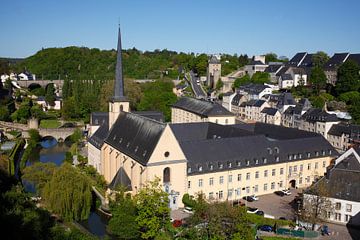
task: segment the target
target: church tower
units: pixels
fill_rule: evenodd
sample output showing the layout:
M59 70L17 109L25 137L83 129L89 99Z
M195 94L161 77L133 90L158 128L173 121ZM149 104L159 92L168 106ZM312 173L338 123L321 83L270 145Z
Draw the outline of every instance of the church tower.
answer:
M124 82L123 78L122 61L122 53L121 36L120 27L119 25L118 35L117 56L115 75L114 94L109 103L109 129L111 128L114 123L117 119L121 111L129 112L130 110L129 102L126 98L124 94Z

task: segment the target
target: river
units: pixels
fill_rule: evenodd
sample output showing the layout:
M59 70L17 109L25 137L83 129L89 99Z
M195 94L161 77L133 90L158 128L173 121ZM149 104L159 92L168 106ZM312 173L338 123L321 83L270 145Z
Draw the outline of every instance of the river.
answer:
M59 143L53 138L47 138L40 142L40 146L34 152L28 161L26 166L32 165L34 163L39 161L45 163L52 162L59 166L64 162L66 153L70 147L70 143ZM94 203L89 216L88 220L82 221L80 224L86 228L90 232L94 235L98 237L104 237L107 235L106 228L108 220L103 216L101 214L96 208ZM33 185L23 181L25 189L29 192L35 192L35 189Z

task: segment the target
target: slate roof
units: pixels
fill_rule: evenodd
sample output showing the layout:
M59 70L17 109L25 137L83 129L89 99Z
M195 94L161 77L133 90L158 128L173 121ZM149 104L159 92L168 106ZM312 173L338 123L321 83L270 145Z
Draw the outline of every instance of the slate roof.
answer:
M222 106L220 104L203 100L193 98L185 97L181 97L176 103L172 105L172 107L181 109L199 115L203 117L216 116L233 116L233 113L230 112Z
M281 67L282 69L283 65L277 64L275 65L269 65L265 70L265 72L272 73L277 73L280 69Z
M116 190L116 187L119 186L125 186L126 190L128 191L132 191L131 180L124 169L122 168L124 167L120 167L113 179L109 185L109 188L113 190Z
M132 112L132 113L145 117L155 120L159 122L164 122L165 120L164 114L162 112L156 111L136 111Z
M325 156L333 156L337 153L333 148L323 137L319 136L304 139L300 138L287 140L274 140L262 135L255 135L251 136L247 136L231 138L225 138L195 141L189 141L179 142L188 161L188 175L202 174L212 172L227 171L231 169L247 168L251 167L281 163L295 160L289 160L289 155L296 155L298 159L311 159L317 156L316 152L319 153L323 151ZM264 163L264 158L267 161ZM311 155L308 157L307 153Z
M250 94L258 94L260 93L267 88L271 88L269 86L262 84L257 84L249 83L251 84L247 84L239 87L239 89Z
M290 67L286 66L282 68L276 73L276 77L277 75L278 77L284 74L288 71Z
M331 198L341 199L351 201L360 202L360 165L359 160L353 153L340 162L327 172L327 176L319 180L318 184L323 182L327 188ZM311 193L311 188L309 190Z
M279 109L273 108L265 108L260 112L263 113L264 113L268 115L274 116L278 110Z
M282 73L281 78L283 81L289 80L293 80L292 76L290 75L292 74L283 74Z
M335 122L339 121L339 120L336 115L337 114L330 114L326 112L321 109L316 108L312 108L303 114L302 118L309 122Z
M90 120L90 124L93 125L101 125L105 123L108 124L109 120L109 112L92 112L91 115Z
M294 57L289 60L288 64L293 66L297 66L303 58L307 53L305 52L298 52L300 53L296 53Z
M201 140L221 138L226 138L239 137L252 135L254 134L246 130L235 127L231 125L221 125L209 122L199 123L190 123L170 124L170 127L179 142L190 141Z
M220 64L220 62L218 58L216 56L212 55L210 58L209 63L212 64Z
M144 166L146 165L166 125L162 123L156 121L142 116L131 113L125 112L121 112L118 118L112 127L107 138L106 137L105 142L119 151L129 156Z
M235 106L239 106L240 99L244 96L241 94L237 93L233 98L231 104Z
M262 62L258 60L254 61L256 60L252 60L248 65L267 65Z
M334 124L330 129L328 133L328 134L337 136L341 136L342 134L346 134L350 136L355 135L359 135L360 133L360 125L346 124Z
M349 54L350 53L336 53L325 63L324 68L326 70L334 70L342 64L345 60Z
M283 92L285 93L281 93L278 100L277 107L280 108L285 105L296 105L296 103L291 93L287 92Z
M312 58L314 54L307 54L303 60L300 64L301 67L311 67L313 66L313 62Z
M355 61L359 66L360 64L360 54L350 54L347 60L351 60Z
M102 149L101 148L103 145L105 139L108 135L109 131L109 128L108 123L105 123L101 125L100 126L96 131L88 140L88 142L94 146L98 149Z
M260 107L266 102L263 100L253 100L255 99L251 100L247 102L246 101L246 106L255 107Z

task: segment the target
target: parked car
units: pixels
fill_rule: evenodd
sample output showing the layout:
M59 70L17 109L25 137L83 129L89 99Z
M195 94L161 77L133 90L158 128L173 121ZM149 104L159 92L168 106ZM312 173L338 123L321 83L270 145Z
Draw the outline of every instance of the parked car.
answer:
M247 213L257 213L259 211L258 208L254 208L248 207L247 209Z
M247 196L243 197L243 199L249 202L257 201L260 199L255 195L250 195L252 196Z
M284 195L291 195L291 194L290 190L286 189L284 190L282 190L280 191L284 193Z
M282 197L285 196L285 193L281 191L275 191L274 193L277 195Z
M264 216L265 212L264 214L264 211L258 210L259 211L255 212L255 214L260 216Z
M192 208L190 207L185 207L183 211L187 213L188 213L192 214L193 212Z
M264 226L260 226L258 229L262 231L271 232L273 231L273 227L268 225L262 225Z

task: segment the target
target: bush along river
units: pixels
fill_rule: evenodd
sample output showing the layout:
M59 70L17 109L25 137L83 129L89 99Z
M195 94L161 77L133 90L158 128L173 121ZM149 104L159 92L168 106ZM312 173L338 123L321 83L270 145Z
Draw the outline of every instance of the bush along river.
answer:
M52 162L59 166L63 163L65 159L66 153L70 148L71 144L70 142L62 142L58 143L55 138L43 138L38 147L34 151L31 155L26 164L27 167L39 161L43 163ZM108 221L108 217L103 215L97 208L96 199L97 199L95 194L93 194L93 202L90 214L88 219L79 223L92 234L98 237L102 238L107 236L106 228ZM35 188L34 185L29 183L30 182L23 181L24 188L29 192L35 192Z

